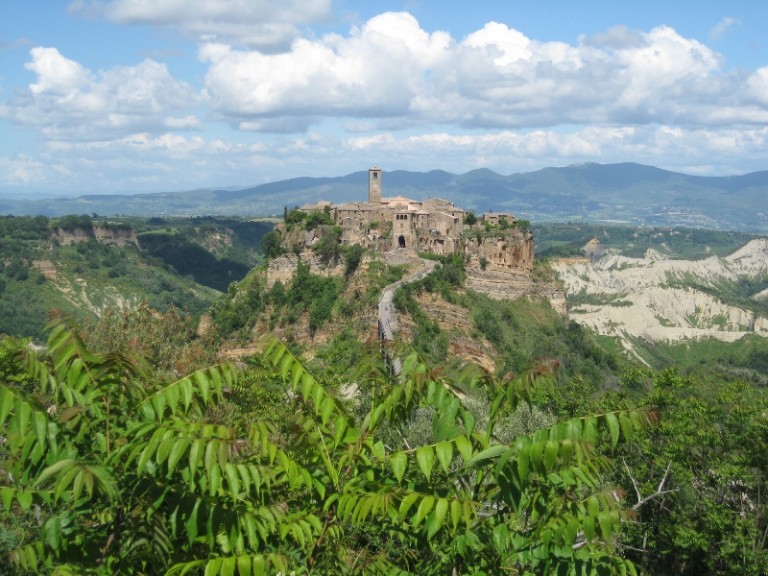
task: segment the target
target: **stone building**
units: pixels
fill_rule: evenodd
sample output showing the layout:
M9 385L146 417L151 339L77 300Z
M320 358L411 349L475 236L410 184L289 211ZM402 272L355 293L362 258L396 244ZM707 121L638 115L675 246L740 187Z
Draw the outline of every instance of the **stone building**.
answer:
M488 212L481 215L479 219L481 223L487 223L493 225L499 225L505 221L508 225L512 225L518 220L514 214L506 212Z
M487 226L465 231L464 221L465 211L447 200L432 198L421 201L401 196L383 197L382 169L375 167L368 171L368 202L353 202L337 205L324 202L303 206L299 209L307 212L322 210L328 212L342 231L341 242L345 244L356 244L379 251L401 250L412 253L428 253L440 255L463 254L470 264L484 263L500 270L531 270L533 262L533 242L531 233L513 229L517 219L513 214L492 212L481 215L478 219Z
M415 200L400 195L387 198L382 196L383 186L381 168L375 167L368 171L368 202L353 202L337 205L324 201L300 207L305 212L324 211L330 214L336 225L341 228L341 243L354 244L382 252L398 250L413 254L426 253L441 255L461 254L470 267L481 268L485 275L493 272L530 273L533 267L534 249L532 233L516 228L517 219L514 214L492 212L480 215L479 222L486 226L464 227L465 211L446 200L431 197L423 201ZM304 239L305 246L310 247L317 238Z
M368 187L368 201L347 203L331 208L336 224L342 228L342 241L374 247L381 250L400 249L419 251L427 239L443 238L454 243L462 236L463 230L464 210L445 200L433 198L422 201L411 199L400 195L388 198L383 197L382 169L375 167L369 170Z

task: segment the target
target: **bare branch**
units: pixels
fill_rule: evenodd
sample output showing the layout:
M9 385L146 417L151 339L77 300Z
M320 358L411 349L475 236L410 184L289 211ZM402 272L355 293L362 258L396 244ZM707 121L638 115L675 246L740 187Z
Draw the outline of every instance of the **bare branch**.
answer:
M667 490L664 489L667 483L671 466L671 461L667 466L665 471L655 491L646 497L642 497L638 484L632 474L625 460L621 459L632 483L637 497L637 501L631 508L631 510L635 511L649 501L663 495L676 492L679 489Z

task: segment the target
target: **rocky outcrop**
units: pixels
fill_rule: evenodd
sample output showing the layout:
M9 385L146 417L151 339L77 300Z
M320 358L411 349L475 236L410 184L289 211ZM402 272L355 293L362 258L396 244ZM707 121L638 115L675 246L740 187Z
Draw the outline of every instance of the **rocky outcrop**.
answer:
M210 229L205 231L201 240L200 243L207 251L213 254L220 254L225 251L233 245L232 237L234 233L231 229L226 228L222 231L215 229Z
M95 238L102 243L122 247L130 245L139 245L136 236L132 228L126 227L104 227L94 226L93 230Z
M86 242L96 238L92 228L76 228L70 229L58 228L54 228L51 233L53 239L64 245L73 245L82 242Z
M560 261L553 265L565 287L576 303L568 310L572 319L593 329L601 334L619 337L631 351L631 338L671 342L700 338L713 338L724 341L735 341L747 334L768 335L768 320L740 307L721 301L710 293L692 286L710 287L714 294L723 282L736 282L744 278L758 278L768 272L768 239L753 240L736 252L724 258L713 256L697 261L673 260L657 251L649 250L644 258L628 258L615 251L606 251L593 261Z
M91 228L75 228L71 229L55 228L52 231L52 237L61 244L70 245L95 239L104 244L114 245L120 247L124 247L130 245L138 245L138 241L132 228L129 227L95 226Z
M462 362L476 365L488 372L492 372L496 369L493 348L484 338L476 336L469 336L475 333L474 325L465 308L445 301L438 294L421 293L415 296L419 304L430 319L437 322L444 333L449 335L448 352L453 356L460 358ZM404 316L402 320L400 334L406 342L413 339L414 324L410 317Z
M550 305L560 314L566 314L566 303L565 292L553 281L534 281L528 272L521 270L508 270L501 268L486 266L485 270L476 265L468 265L466 269L466 288L486 295L497 300L514 300L520 298L543 298L549 301Z
M486 269L516 272L530 273L533 267L534 257L534 243L532 234L515 230L511 230L492 235L468 235L463 238L461 247L465 257L470 265L474 263Z
M328 343L336 337L339 327L338 321L332 318L316 330L310 330L308 314L301 314L293 321L276 325L273 316L273 309L268 307L257 319L252 332L255 341L265 334L271 334L282 340L293 342L312 348ZM302 263L308 265L312 274L323 276L341 276L347 271L343 262L330 266L325 266L318 257L309 253L298 256L294 254L284 255L269 262L263 277L259 282L263 282L266 290L271 289L278 281L285 285L289 285L295 276L300 258ZM344 328L351 327L361 342L376 337L377 315L374 307L343 317ZM344 292L339 297L343 300L364 292L367 288L366 279L371 259L364 256L355 273L346 282ZM236 356L237 352L230 350L227 354Z
M267 266L266 289L270 288L279 281L285 285L289 284L297 271L299 261L309 266L309 271L313 274L326 277L337 276L342 276L345 271L345 264L341 258L335 263L324 263L320 257L310 252L306 252L300 255L292 254L283 255L270 261Z

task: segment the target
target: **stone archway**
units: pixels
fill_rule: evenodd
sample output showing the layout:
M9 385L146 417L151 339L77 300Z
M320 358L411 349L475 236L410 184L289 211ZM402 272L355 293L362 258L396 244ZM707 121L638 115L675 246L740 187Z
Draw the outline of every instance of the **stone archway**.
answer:
M406 248L406 244L405 237L402 235L401 234L398 238L398 248Z

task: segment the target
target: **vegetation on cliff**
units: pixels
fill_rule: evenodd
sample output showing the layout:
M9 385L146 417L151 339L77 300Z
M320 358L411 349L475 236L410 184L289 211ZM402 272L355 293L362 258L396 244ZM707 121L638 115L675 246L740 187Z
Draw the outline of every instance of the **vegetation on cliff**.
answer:
M565 420L532 433L504 429L511 412L533 399L546 371L503 382L488 380L472 385L485 408L479 414L466 407L453 383L430 371L413 355L406 360L400 379L393 380L379 370L368 372L366 393L351 404L336 397L330 387L315 379L283 345L272 342L243 382L233 366L210 367L171 381L159 379L141 359L89 352L73 328L61 323L52 326L46 358L28 357L27 371L34 378L23 385L0 385L0 423L8 433L2 451L5 467L1 490L4 514L23 529L11 534L10 569L77 574L238 574L295 573L338 574L555 573L624 574L636 572L617 547L625 514L606 479L612 463L596 450L604 434L610 447L635 438L654 418L652 411L633 409ZM232 395L270 402L255 422L248 411L228 422L218 419ZM406 441L402 430L424 410L433 413L431 431L414 445ZM268 386L283 393L272 396L263 393Z
M241 574L306 574L597 573L675 575L768 573L768 418L768 354L764 339L754 335L729 345L708 341L666 345L635 341L650 367L623 353L618 344L558 315L544 299L493 300L466 287L468 270L462 258L442 258L433 273L396 291L401 340L394 351L404 363L399 377L391 373L373 332L381 289L403 276L405 267L389 266L360 249L341 246L333 277L312 268L323 256L318 251L297 257L280 244L269 265L292 265L292 275L270 283L264 265L230 284L211 310L212 324L203 330L183 308L145 303L128 309L105 304L78 328L67 322L53 324L46 352L31 352L27 341L0 337L0 545L0 574L50 573ZM8 289L46 287L50 268L30 263L47 253L58 274L69 260L93 286L125 277L114 270L141 261L146 278L161 269L168 279L179 277L168 263L138 255L136 247L115 247L92 241L48 247L50 224L46 219L7 219L4 274ZM551 246L581 243L581 234L662 249L714 254L736 240L729 235L706 235L708 247L694 246L687 231L616 231L602 228L548 236ZM197 221L187 233L175 223L159 219L148 225L132 224L137 234L180 234L220 259L249 252L230 235ZM248 344L269 330L286 339L249 352L240 365L216 365L222 348ZM552 283L550 267L539 262L533 276ZM487 370L471 367L476 358Z
M174 308L195 316L208 309L218 292L226 290L229 284L242 278L250 268L261 261L260 243L262 236L271 228L271 224L234 219L195 218L189 219L103 219L82 215L51 219L44 217L0 217L0 333L42 338L49 311L55 308L84 320L93 319L110 307L133 307L142 302L161 312Z

